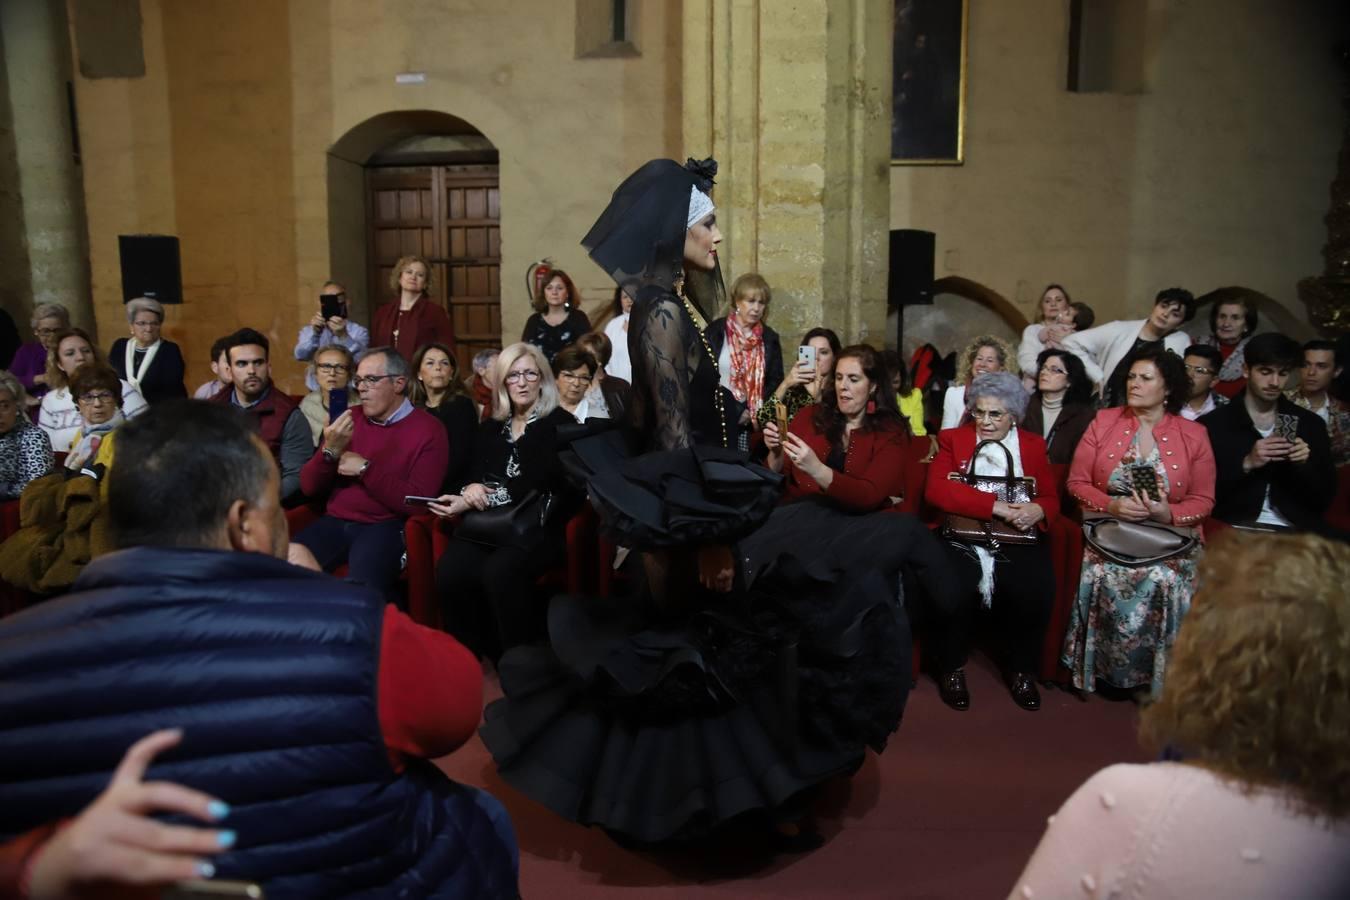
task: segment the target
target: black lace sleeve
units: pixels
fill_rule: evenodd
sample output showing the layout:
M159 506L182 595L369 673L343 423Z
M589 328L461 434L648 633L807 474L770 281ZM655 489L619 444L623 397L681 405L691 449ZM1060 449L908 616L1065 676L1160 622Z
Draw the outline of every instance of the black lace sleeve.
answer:
M682 449L691 446L689 334L693 330L676 298L666 293L634 307L630 320L629 337L630 355L633 362L633 403L637 418L651 449L660 450Z

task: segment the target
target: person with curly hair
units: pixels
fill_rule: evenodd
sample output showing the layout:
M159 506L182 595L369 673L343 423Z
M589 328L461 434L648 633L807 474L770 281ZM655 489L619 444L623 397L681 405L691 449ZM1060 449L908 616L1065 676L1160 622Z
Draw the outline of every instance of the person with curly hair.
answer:
M1073 458L1066 488L1088 513L1104 513L1120 522L1169 527L1194 533L1215 506L1216 461L1205 426L1183 419L1178 412L1188 396L1189 382L1179 356L1161 347L1148 347L1127 358L1126 407L1102 409L1084 433ZM1096 690L1098 680L1113 689L1132 692L1138 700L1160 691L1174 639L1190 606L1200 551L1198 542L1190 549L1152 563L1129 565L1111 559L1090 544L1085 547L1078 592L1064 639L1062 664L1072 672L1074 687L1087 692Z
M1309 535L1261 537L1230 532L1215 541L1200 568L1200 588L1177 642L1162 698L1143 712L1139 735L1146 746L1176 761L1108 766L1088 779L1059 809L1009 897L1125 896L1154 898L1245 897L1345 898L1350 895L1350 652L1350 546Z
M976 337L965 347L961 354L955 383L948 386L944 395L942 417L940 426L942 430L954 428L962 423L966 414L966 388L978 375L1007 370L1009 364L1017 359L1016 353L1006 341L993 335L985 334Z

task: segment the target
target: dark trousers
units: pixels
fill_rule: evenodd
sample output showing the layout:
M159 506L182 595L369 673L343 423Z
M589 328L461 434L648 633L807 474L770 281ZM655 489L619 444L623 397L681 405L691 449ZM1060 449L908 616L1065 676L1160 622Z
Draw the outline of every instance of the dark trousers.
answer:
M401 570L404 547L404 523L402 518L374 523L359 523L325 515L294 537L294 541L308 548L324 570L330 572L345 561L349 567L349 580L367 585L380 592L387 602L400 602L397 584Z
M547 604L535 589L535 581L540 573L564 557L561 537L551 535L533 548L495 547L454 538L437 564L436 585L442 604L446 630L478 655L494 660L511 647L547 640Z
M1054 599L1055 585L1051 553L1046 538L1031 545L1002 545L994 555L994 587L991 610L1002 647L1001 664L1007 672L1023 672L1034 675ZM979 588L981 571L978 559L965 548L948 543L947 550L956 579L951 596L954 603L932 622L933 661L938 672L946 672L963 666L968 656L975 614L982 604Z

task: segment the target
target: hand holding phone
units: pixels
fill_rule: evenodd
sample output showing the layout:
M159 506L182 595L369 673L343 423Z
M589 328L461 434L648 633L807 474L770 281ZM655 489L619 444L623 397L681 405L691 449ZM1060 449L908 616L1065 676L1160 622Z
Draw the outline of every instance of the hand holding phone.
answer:
M1151 464L1136 464L1129 467L1130 483L1133 489L1145 495L1157 504L1161 499L1156 471Z
M344 386L331 391L328 400L328 409L329 423L332 423L347 410L349 402L348 392Z
M1281 413L1276 415L1275 428L1275 434L1292 443L1298 438L1298 420L1297 416L1286 413Z
M803 345L798 348L798 365L808 368L814 374L817 364L817 352L815 347L810 345Z
M343 303L340 296L328 294L320 294L321 312L322 317L326 320L334 318L345 318L345 312L343 308Z

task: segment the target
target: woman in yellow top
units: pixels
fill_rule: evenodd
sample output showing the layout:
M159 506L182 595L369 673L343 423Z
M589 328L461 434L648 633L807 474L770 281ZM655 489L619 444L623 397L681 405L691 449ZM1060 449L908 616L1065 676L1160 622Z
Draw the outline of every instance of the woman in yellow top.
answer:
M886 350L882 355L901 414L908 422L913 435L918 436L925 436L923 393L913 385L912 374L895 350Z

